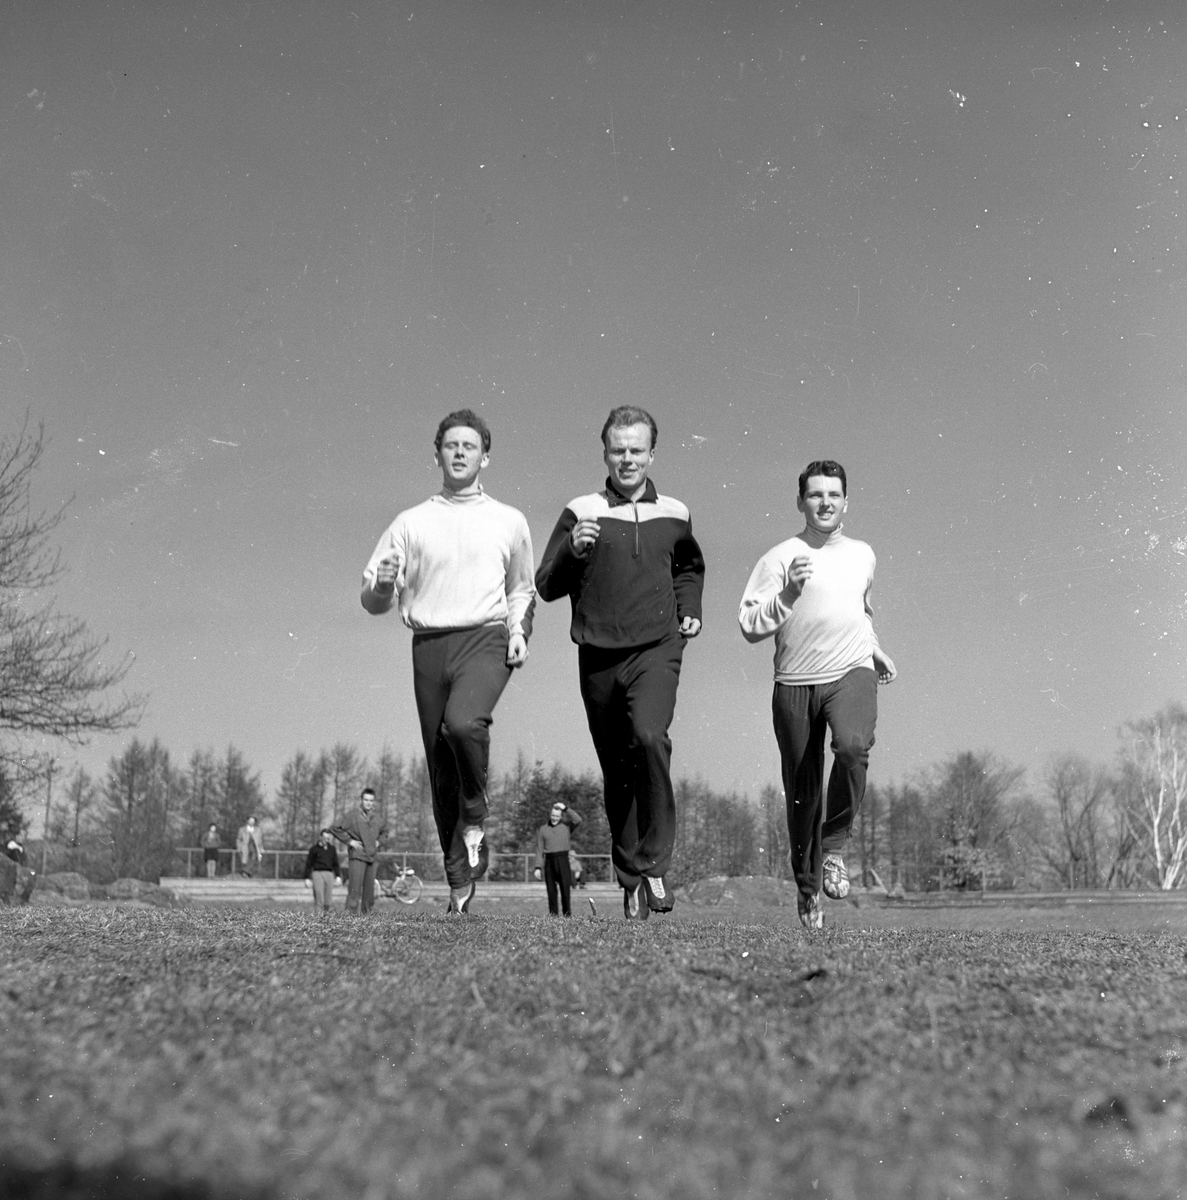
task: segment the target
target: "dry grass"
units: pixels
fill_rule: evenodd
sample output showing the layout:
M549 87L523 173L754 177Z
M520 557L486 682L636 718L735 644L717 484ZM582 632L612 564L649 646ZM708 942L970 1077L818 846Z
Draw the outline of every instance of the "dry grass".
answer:
M890 1198L1180 1196L1187 1176L1187 944L1180 933L876 927L865 909L836 910L833 927L808 939L783 909L732 917L684 906L676 920L559 922L531 914L448 918L419 906L361 921L292 911L77 908L0 910L0 1020L5 1046L0 1084L0 1163L14 1195L500 1198L550 1196Z

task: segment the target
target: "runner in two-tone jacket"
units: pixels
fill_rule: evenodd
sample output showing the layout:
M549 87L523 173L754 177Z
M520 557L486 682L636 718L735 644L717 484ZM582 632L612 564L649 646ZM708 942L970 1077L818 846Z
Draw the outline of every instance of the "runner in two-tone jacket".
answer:
M572 605L571 639L577 644L581 693L604 780L604 800L612 838L612 858L628 919L645 919L651 911L669 912L674 902L665 877L672 856L676 826L675 801L670 775L671 743L668 732L672 720L685 642L700 633L704 563L685 504L658 493L648 474L656 453L656 421L642 408L623 406L612 410L602 430L604 460L610 474L602 491L573 499L564 510L552 534L536 576L537 591L546 602L568 595Z

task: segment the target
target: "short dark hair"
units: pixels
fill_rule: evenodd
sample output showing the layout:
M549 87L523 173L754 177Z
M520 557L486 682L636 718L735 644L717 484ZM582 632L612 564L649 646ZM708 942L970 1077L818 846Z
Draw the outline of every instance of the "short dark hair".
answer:
M333 831L328 827L323 827L319 832L319 836L322 834L329 834L333 837Z
M843 495L847 497L847 480L844 468L834 460L815 460L809 464L799 476L798 485L800 499L804 496L808 479L813 476L822 476L839 478L841 482Z
M373 797L376 797L376 790L372 787L368 786L363 788L360 794L361 798L369 795Z
M470 408L452 411L439 423L434 440L435 448L439 453L445 435L448 430L455 427L469 427L480 435L484 453L489 453L491 445L491 432L486 422Z
M612 409L602 429L601 436L604 447L606 444L607 434L611 428L623 428L638 424L644 424L650 427L651 435L651 449L655 449L658 437L658 428L656 422L649 412L638 406L622 405Z

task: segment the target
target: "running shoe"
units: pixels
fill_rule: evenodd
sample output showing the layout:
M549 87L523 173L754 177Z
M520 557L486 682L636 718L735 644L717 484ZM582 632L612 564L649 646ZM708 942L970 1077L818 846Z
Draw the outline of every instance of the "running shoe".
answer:
M823 893L832 899L839 900L846 898L850 891L850 882L848 873L842 856L834 852L826 852L823 857Z
M823 910L819 894L808 894L799 892L797 902L797 908L800 921L804 928L810 930L822 929L824 922Z
M463 830L463 839L467 853L469 866L472 872L480 866L480 855L484 840L484 830L482 825L474 825Z
M455 889L451 888L449 908L449 913L468 914L470 905L477 887L472 879L468 884L461 888Z
M641 883L634 888L624 888L624 917L628 920L647 920L651 911L645 901L643 884Z
M670 912L674 906L675 900L662 877L650 877L644 876L642 882L646 895L647 906L651 911L664 913Z
M480 848L478 857L479 859L477 867L471 867L471 880L480 880L486 873L488 868L490 855L488 844L484 840Z

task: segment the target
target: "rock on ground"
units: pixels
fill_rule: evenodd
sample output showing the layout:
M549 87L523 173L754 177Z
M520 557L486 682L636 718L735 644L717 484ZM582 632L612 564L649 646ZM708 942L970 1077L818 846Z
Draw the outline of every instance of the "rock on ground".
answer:
M29 900L30 907L64 907L69 906L78 907L84 905L87 901L75 900L64 894L54 890L41 887L36 887Z
M45 889L56 892L71 899L78 900L85 900L90 898L90 886L88 880L78 872L55 872L41 878L38 885L39 889Z
M102 889L106 898L119 901L135 901L163 907L174 907L179 903L173 895L156 884L133 878L121 878Z

